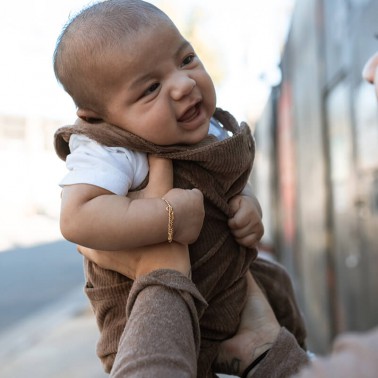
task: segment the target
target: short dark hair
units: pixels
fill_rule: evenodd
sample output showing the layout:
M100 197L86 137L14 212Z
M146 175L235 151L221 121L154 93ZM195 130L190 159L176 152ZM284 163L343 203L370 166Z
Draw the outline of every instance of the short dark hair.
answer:
M85 74L100 61L103 56L113 49L121 46L125 41L125 37L134 35L147 26L155 26L160 20L170 21L169 17L153 4L140 0L109 0L93 4L83 9L67 22L58 38L53 57L53 65L56 78L63 86L67 93L71 96L78 107L102 107L96 103L96 96L93 89L93 83L87 82L91 79Z

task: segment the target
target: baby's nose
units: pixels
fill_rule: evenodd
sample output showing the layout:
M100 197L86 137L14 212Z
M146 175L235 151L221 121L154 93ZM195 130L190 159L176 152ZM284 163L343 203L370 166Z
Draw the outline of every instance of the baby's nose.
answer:
M176 101L177 101L186 96L190 94L196 85L196 81L188 76L186 75L176 75L172 80L171 97Z

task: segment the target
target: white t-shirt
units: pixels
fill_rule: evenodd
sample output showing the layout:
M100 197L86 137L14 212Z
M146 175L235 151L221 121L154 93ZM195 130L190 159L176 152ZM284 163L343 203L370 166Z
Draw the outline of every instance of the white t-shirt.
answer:
M66 162L66 166L69 172L64 177L59 184L62 187L67 185L80 184L89 184L97 186L107 190L117 195L125 196L130 189L136 189L144 180L148 173L149 167L146 153L137 152L121 147L106 147L83 135L73 134L70 138L69 143L70 153L67 157ZM220 123L213 118L211 118L209 130L209 134L216 136L218 140L223 140L231 135L224 129Z

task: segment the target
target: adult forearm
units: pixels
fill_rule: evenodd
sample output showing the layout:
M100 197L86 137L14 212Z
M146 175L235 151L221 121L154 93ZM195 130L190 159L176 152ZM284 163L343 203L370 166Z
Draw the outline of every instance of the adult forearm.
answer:
M128 321L120 341L119 348L111 374L111 377L178 377L196 377L197 371L196 367L199 348L199 329L198 318L206 307L206 303L190 280L179 273L171 270L159 270L136 280L131 291L127 305Z

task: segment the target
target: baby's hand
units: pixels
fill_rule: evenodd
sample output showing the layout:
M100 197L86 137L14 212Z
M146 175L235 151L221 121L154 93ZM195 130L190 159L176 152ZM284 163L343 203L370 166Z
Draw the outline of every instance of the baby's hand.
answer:
M229 227L237 242L244 247L251 248L255 247L257 242L259 242L264 233L264 228L262 222L262 214L260 206L256 198L251 194L241 194L232 198L229 204L233 215L228 222Z
M149 182L145 189L134 193L129 192L128 196L133 199L138 198L165 198L171 205L174 211L173 238L176 242L183 244L191 244L197 239L202 227L205 213L202 194L198 189L186 190L176 188L172 189L173 185L173 174L172 163L170 160L158 157L153 155L149 155Z

